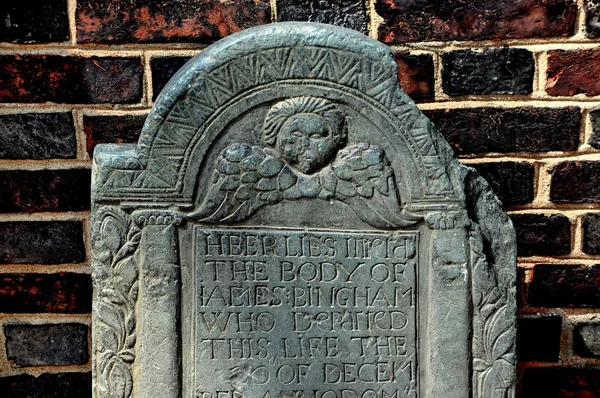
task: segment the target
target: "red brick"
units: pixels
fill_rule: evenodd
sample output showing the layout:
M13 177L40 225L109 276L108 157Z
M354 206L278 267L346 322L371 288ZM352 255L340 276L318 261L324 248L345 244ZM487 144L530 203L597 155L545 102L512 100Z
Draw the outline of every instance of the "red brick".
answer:
M92 390L91 373L62 373L54 374L44 373L37 377L26 375L9 376L0 378L0 391L2 391L3 397L10 398L91 398L92 394Z
M578 145L581 119L581 111L578 107L554 108L517 107L519 108L475 108L428 110L424 112L436 125L449 142L457 155L468 154L477 154L491 152L538 152L566 150L576 150Z
M62 158L76 158L76 150L75 127L71 111L62 113L42 113L10 114L0 115L0 158L7 159L39 159Z
M0 274L0 313L53 313L86 314L91 312L92 290L91 275L71 273L60 273L58 274Z
M96 145L100 143L136 143L146 118L145 115L130 115L126 116L84 116L84 128L87 138L87 151L91 155Z
M184 64L190 60L190 57L159 57L151 59L153 95L153 100L157 100L156 99L162 90L174 75Z
M27 1L13 1L5 0L0 3L0 41L18 43L38 43L61 42L69 39L69 30L67 6L67 0L47 0L35 2Z
M44 170L34 171L12 170L0 171L0 213L32 212L49 211L80 211L89 209L91 176L90 170L84 169L74 170Z
M27 103L41 103L45 102L66 103L138 103L142 97L142 76L143 70L140 58L75 57L15 55L0 56L0 102Z
M46 222L34 221L26 222L0 222L0 264L55 264L84 262L86 253L83 238L83 226L81 222L75 221L50 221Z
M77 39L78 43L128 43L199 42L203 43L215 41L237 31L270 22L270 2L266 0L242 0L230 1L208 0L186 0L151 2L143 0L78 0L76 13Z
M600 306L600 265L594 265L590 266L570 264L536 264L533 270L533 279L528 288L527 300L530 305L544 307L596 307Z
M549 52L548 57L548 62L546 92L550 95L555 96L571 96L584 93L587 96L595 96L600 95L600 50L594 49L572 51L558 50Z
M559 315L550 314L542 316L523 316L518 318L517 333L517 344L518 360L523 361L557 362L559 359L562 327L562 319Z
M395 53L395 59L398 65L398 75L400 84L405 93L415 102L422 102L434 100L434 68L432 56L427 54L416 55L412 55L407 52Z
M548 256L569 254L571 250L571 227L570 220L566 216L559 214L550 215L521 213L522 214L512 214L511 216L517 235L517 252L519 256L549 255Z
M564 37L573 35L577 13L576 0L475 0L417 1L395 0L376 0L375 6L378 14L385 20L379 29L379 39L387 43L401 43L409 41L488 40L554 37Z
M520 398L595 398L600 397L600 369L577 367L578 368L555 367L549 367L545 368L533 368L525 369L522 380L522 388Z
M35 325L18 323L3 326L6 339L6 346L7 358L17 366L69 365L86 364L88 360L88 329L87 325L76 323L46 324Z
M600 162L590 161L567 161L559 164L553 168L552 173L550 191L550 200L555 203L600 203Z

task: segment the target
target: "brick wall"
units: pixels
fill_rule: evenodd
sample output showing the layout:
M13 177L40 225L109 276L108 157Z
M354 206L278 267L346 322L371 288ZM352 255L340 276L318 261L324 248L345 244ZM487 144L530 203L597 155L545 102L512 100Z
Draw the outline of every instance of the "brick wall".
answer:
M214 41L241 29L274 21L303 20L332 23L357 29L390 45L395 52L402 86L442 131L462 161L477 168L491 182L513 218L519 237L520 312L518 344L521 397L599 397L600 387L600 0L366 0L231 0L144 1L140 0L19 0L0 3L0 277L0 395L10 397L90 397L89 339L91 288L89 254L89 207L90 155L97 142L135 142L144 119L161 87L184 62Z

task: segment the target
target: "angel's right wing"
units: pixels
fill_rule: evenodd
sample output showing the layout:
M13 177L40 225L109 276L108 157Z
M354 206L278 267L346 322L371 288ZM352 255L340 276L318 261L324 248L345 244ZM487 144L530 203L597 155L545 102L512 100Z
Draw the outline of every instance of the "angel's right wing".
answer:
M188 217L193 220L210 223L240 221L246 219L260 208L268 204L275 204L283 200L285 191L296 183L297 177L281 159L274 155L268 153L262 148L245 144L232 144L223 150L215 162L215 169L211 178L211 184L203 201Z

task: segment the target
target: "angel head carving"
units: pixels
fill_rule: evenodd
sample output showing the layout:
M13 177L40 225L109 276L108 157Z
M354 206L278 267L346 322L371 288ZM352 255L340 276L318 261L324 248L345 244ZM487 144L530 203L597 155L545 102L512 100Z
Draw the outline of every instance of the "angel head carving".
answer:
M276 149L280 157L292 167L305 174L311 174L321 169L330 163L335 157L337 153L347 142L346 116L334 103L325 99L313 97L295 97L279 102L271 107L265 118L264 125L264 138L267 145Z

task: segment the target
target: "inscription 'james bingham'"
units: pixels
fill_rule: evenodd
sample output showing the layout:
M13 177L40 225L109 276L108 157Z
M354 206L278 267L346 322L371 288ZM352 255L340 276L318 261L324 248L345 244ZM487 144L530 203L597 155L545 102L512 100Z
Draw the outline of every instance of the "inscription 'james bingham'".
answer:
M416 280L417 234L412 232L382 234L378 233L337 233L333 232L205 230L198 228L196 232L196 304L195 327L197 364L215 370L211 378L197 376L195 398L230 397L245 398L286 396L320 398L416 397Z

